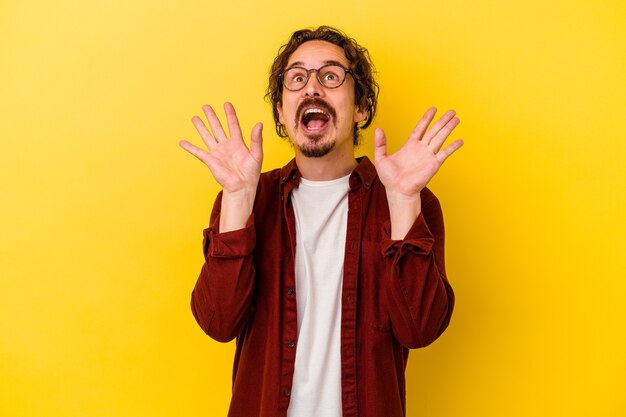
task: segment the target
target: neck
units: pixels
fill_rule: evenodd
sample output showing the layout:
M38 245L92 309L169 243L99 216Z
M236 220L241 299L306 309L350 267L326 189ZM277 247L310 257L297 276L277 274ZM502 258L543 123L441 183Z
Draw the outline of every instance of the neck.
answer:
M357 165L354 155L354 151L352 147L349 151L331 152L323 157L315 158L304 157L300 152L296 151L296 163L303 178L314 181L325 181L340 178L350 174Z

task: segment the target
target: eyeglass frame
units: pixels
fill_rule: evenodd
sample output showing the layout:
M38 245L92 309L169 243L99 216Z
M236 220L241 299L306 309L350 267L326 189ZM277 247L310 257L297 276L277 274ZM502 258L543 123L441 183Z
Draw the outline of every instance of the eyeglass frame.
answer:
M347 74L351 74L351 70L336 62L332 62L324 65L316 69L307 69L301 66L293 66L286 69L281 73L279 74L279 78L281 79L283 87L289 91L295 92L304 89L308 83L310 79L310 72L316 72L316 78L319 84L325 88L330 89L335 89L340 87L345 81L347 77ZM324 68L329 66L340 67L344 72L344 77L340 84L333 87L329 87L324 84L319 77L320 71ZM286 86L285 81L284 74L288 71L293 69L301 69L305 71L307 75L306 80L301 88L294 90L291 89Z

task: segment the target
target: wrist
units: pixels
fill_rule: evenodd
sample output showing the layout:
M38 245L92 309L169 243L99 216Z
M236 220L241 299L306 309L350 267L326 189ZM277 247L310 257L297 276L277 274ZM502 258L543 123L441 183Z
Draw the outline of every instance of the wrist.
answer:
M244 228L252 212L256 193L256 189L244 189L233 192L228 192L224 190L222 196L219 228L221 233L237 230Z
M406 235L420 214L421 212L421 198L419 192L415 195L409 196L403 194L388 192L387 195L390 217L391 225L391 240L402 240Z
M229 191L225 189L222 190L222 205L225 202L231 202L237 204L251 205L254 201L256 193L256 187L250 187L246 188L243 188L236 191Z
M403 193L386 190L386 194L389 206L397 207L400 209L409 209L417 207L421 207L421 192L419 191L413 194L409 195Z

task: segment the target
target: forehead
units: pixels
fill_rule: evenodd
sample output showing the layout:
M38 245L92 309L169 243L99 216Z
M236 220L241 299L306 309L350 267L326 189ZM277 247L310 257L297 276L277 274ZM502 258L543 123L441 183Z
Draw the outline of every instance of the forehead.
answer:
M289 58L287 67L296 65L308 68L318 68L323 65L329 63L339 63L345 67L349 67L349 63L342 48L336 45L326 41L316 40L312 40L304 43L295 50Z

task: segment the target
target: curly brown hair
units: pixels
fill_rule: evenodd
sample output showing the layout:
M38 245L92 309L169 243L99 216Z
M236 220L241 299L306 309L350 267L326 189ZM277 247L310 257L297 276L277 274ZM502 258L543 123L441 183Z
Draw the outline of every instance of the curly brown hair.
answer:
M269 83L265 97L273 108L273 114L277 134L284 139L288 136L285 126L280 123L277 106L282 103L283 84L281 76L290 57L300 45L308 41L317 40L327 41L342 48L346 57L350 63L350 73L353 77L354 81L355 102L362 109L367 109L366 117L362 122L354 124L353 133L353 145L358 145L360 141L360 130L369 127L375 115L379 90L379 86L374 78L375 70L367 49L361 46L354 40L338 29L328 26L321 26L315 29L305 29L294 32L288 42L279 48L278 54L274 61L270 70Z

